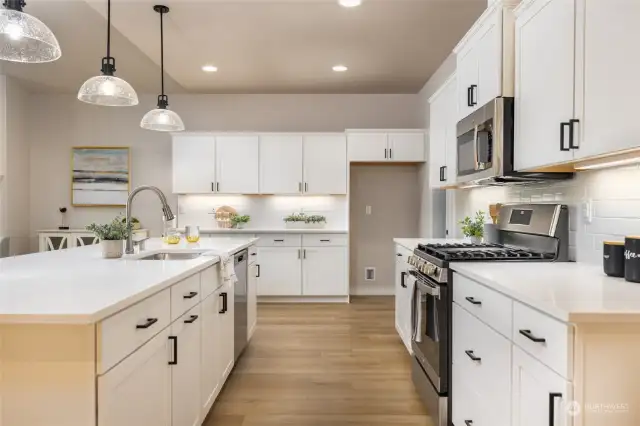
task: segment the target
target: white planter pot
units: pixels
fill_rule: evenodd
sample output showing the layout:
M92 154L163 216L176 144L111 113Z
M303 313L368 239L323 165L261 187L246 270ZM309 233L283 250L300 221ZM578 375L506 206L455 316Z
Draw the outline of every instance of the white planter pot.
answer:
M475 244L479 244L482 243L482 238L480 237L466 237L465 240L466 241L469 243Z
M295 222L285 222L285 228L288 229L322 229L326 226L326 222L317 223Z
M247 224L245 223L237 223L235 227L237 229L245 229L245 228Z
M108 259L115 259L123 257L124 241L122 240L102 240L100 243L102 250L102 257Z

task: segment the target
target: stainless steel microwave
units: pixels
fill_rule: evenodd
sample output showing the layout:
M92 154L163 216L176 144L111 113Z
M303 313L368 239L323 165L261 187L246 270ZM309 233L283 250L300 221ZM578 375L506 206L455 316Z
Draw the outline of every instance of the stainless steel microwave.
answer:
M457 183L472 183L482 185L497 185L531 183L540 181L570 179L573 173L521 172L514 170L514 99L509 97L499 97L486 104L457 123Z

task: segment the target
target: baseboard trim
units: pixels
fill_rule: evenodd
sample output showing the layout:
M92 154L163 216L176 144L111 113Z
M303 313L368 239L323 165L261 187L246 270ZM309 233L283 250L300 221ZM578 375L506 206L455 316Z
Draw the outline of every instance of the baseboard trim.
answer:
M349 303L350 301L349 296L258 296L258 303Z

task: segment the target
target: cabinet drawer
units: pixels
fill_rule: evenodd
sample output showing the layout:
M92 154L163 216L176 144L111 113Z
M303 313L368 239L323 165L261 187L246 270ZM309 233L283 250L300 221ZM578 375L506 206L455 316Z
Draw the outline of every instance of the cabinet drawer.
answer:
M518 302L514 302L513 329L513 340L515 344L566 379L572 380L573 338L573 327L568 324L558 321L544 314Z
M212 293L218 288L222 285L222 281L220 277L220 264L216 264L204 270L200 273L201 295L202 300Z
M171 320L171 305L170 290L167 289L106 319L98 324L98 374L102 374L108 370L170 324Z
M255 264L258 258L258 249L256 245L252 245L254 246L249 247L248 252L249 250L249 264Z
M485 286L456 273L454 273L453 284L453 295L454 301L506 337L511 337L512 319L512 300L505 296Z
M301 247L301 240L302 236L299 234L265 234L260 236L260 239L258 240L256 245L259 247Z
M511 342L505 338L455 303L453 307L453 369L462 375L465 385L480 396L483 407L492 407L490 411L485 413L485 418L493 420L492 424L498 425L509 424L510 415L511 377Z
M348 238L346 235L334 234L302 234L302 242L303 246L309 247L328 246L348 246Z
M171 287L171 321L174 321L183 314L201 301L201 274L195 274L185 279Z

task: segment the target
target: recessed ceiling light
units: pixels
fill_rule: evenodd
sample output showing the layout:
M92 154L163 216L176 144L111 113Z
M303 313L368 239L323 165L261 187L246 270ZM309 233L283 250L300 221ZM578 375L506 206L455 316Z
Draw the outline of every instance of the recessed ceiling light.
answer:
M345 72L349 69L346 66L342 65L336 65L331 69L336 72Z
M361 5L362 1L363 0L338 0L339 4L344 7L355 7Z
M202 66L202 71L210 73L219 71L217 70L219 69L215 66L211 65L206 65Z

